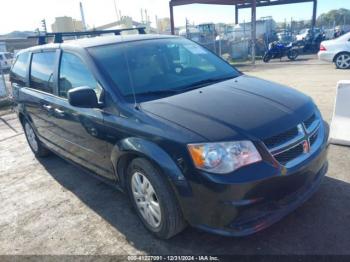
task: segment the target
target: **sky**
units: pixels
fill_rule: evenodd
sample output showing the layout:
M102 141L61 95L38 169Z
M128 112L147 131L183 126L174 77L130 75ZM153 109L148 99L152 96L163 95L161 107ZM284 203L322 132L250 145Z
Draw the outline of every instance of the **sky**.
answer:
M115 11L114 0L5 0L1 0L1 9L6 11L1 13L0 20L0 34L8 33L16 30L21 31L27 30L32 31L40 26L40 21L45 18L47 22L48 30L51 31L51 25L54 21L54 17L63 16L70 16L76 19L81 19L79 5L80 1L83 3L86 23L91 27L95 27L115 21L117 16ZM217 22L234 23L234 6L227 6L194 4L192 5L174 7L175 25L180 26L184 25L187 17L190 22L197 23ZM117 8L121 11L122 15L132 16L135 21L141 21L141 8L147 9L154 27L156 14L160 18L169 16L169 0L115 0ZM312 12L312 3L291 4L282 6L262 7L257 9L257 17L273 16L276 21L281 22L285 20L290 21L291 19L296 20L310 19ZM350 9L350 0L318 0L318 15L333 9L344 8ZM240 22L246 21L250 21L250 9L240 10Z

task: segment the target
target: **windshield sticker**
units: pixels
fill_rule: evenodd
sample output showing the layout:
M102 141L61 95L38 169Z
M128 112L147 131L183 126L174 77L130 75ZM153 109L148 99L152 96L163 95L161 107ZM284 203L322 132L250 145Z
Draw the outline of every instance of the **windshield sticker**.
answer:
M208 52L205 49L197 45L188 44L183 46L185 47L185 48L193 54L205 54Z

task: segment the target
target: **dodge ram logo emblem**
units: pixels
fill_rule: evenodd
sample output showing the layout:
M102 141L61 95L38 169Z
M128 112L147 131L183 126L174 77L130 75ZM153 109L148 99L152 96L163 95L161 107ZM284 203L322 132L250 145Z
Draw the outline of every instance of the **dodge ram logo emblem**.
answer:
M306 139L303 143L303 151L305 154L310 152L310 146L308 141Z

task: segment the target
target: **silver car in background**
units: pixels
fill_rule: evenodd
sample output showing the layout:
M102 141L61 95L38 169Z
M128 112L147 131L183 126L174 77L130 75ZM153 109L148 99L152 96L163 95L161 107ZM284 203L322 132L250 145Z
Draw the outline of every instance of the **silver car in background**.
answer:
M322 60L335 63L336 67L339 69L349 69L350 67L350 32L348 33L343 35L333 40L323 41L320 46L320 50L318 54L319 59Z

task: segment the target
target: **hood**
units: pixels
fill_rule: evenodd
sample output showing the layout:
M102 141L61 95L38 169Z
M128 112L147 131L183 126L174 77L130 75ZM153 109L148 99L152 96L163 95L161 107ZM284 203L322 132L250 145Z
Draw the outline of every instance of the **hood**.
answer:
M200 135L211 141L223 141L243 139L260 140L280 133L294 127L310 116L315 109L314 105L310 98L295 90L267 81L243 75L237 78L211 85L198 89L169 97L142 103L141 107L144 111L175 123Z

